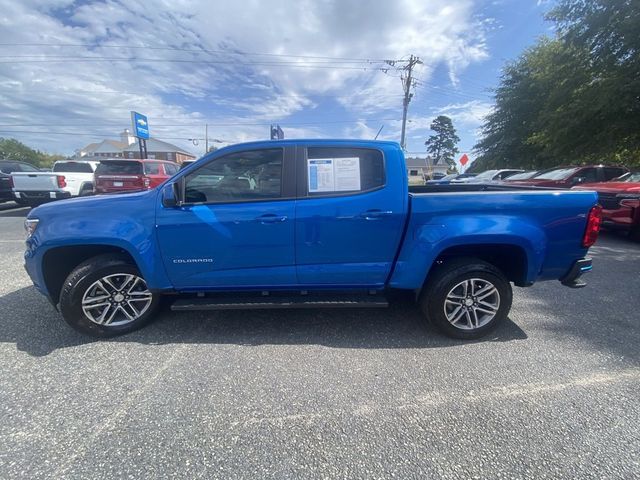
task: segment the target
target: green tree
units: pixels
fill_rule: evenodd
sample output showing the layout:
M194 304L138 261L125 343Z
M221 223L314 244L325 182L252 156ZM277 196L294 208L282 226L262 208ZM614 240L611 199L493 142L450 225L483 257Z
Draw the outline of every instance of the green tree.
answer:
M495 108L482 126L482 137L475 147L477 155L473 170L510 166L528 168L544 168L562 164L604 162L640 165L640 86L640 34L640 12L631 0L561 0L546 18L556 22L557 34L555 39L544 38L527 50L514 62L506 66L495 94Z
M48 154L31 148L16 139L10 139L0 138L0 159L7 160L13 160L20 161L31 164L37 167L49 167L56 161L64 158L64 156L55 154Z
M427 147L427 151L433 159L434 165L444 161L451 167L455 167L455 156L459 151L456 146L460 139L457 135L456 131L450 118L441 114L431 123L430 127L435 133L428 138L425 143Z

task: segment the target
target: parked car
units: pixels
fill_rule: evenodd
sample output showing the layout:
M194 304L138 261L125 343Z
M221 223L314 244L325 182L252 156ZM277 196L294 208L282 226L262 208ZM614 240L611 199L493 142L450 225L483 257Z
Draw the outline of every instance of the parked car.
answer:
M483 183L503 180L517 173L521 173L525 170L517 169L497 169L495 170L488 170L478 174L476 176L468 178L452 180L452 183Z
M518 173L511 175L504 179L504 181L509 182L517 180L524 180L529 179L533 177L539 173L539 171L537 170L529 170L521 173Z
M95 174L96 194L148 190L154 188L159 185L178 172L179 166L175 163L167 161L145 159L141 160L137 159L108 159L100 162Z
M450 183L455 180L461 180L469 178L473 178L477 175L473 173L463 173L461 174L450 174L445 176L440 179L429 180L427 183L432 184L446 184Z
M92 195L94 188L94 173L98 164L98 161L70 160L63 160L54 163L51 173L44 171L28 172L15 172L11 174L14 193L16 200L33 207L49 201L80 196Z
M603 209L603 224L606 226L620 228L628 230L631 237L640 241L640 172L633 172L608 182L604 182L584 184L573 188L583 190L595 190L598 194L599 202Z
M539 280L559 279L563 285L575 288L586 285L578 278L592 268L587 249L596 241L601 218L596 192L548 192L497 185L427 185L408 189L403 151L396 142L355 140L282 140L241 144L219 149L178 174L160 188L137 193L72 199L63 205L46 204L30 212L24 224L27 231L25 266L37 289L58 306L64 319L76 330L99 337L122 334L143 326L153 318L165 293L173 300L173 311L257 308L386 307L385 293L402 289L416 298L425 317L453 338L480 338L507 317L512 299L512 285L528 286Z
M0 160L0 202L15 201L20 204L25 204L21 199L16 199L12 189L11 180L11 173L16 172L39 172L38 168L30 164L24 162L8 160Z
M516 184L552 188L559 188L566 189L581 184L607 181L620 176L628 172L628 168L614 166L593 165L589 166L570 166L558 167L542 171L529 179L510 182Z

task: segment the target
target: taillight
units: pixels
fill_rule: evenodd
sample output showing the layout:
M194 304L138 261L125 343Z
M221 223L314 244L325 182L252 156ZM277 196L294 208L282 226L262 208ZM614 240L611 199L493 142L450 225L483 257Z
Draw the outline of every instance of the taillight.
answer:
M13 189L15 185L14 186L14 181L13 176L9 176L9 184L11 189Z
M583 247L588 248L592 246L596 243L602 222L602 207L599 205L595 205L589 212L587 220L587 224L583 238L582 243Z
M65 176L61 175L57 175L57 182L58 188L65 188L67 185L66 181Z
M144 176L143 181L144 188L150 188L150 179Z

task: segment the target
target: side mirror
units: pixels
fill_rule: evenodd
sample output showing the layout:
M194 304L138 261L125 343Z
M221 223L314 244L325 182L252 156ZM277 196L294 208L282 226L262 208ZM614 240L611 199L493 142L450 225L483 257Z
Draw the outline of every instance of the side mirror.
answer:
M176 182L172 182L165 185L162 190L162 205L166 208L173 208L181 205L179 193L179 188Z

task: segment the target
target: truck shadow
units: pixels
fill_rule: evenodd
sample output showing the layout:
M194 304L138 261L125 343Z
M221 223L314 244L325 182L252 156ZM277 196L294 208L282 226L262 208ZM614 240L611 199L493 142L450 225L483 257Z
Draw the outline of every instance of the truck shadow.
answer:
M102 341L118 343L131 342L148 345L163 344L233 344L250 346L299 344L322 345L335 348L387 349L394 348L440 348L473 343L451 339L442 335L431 326L422 324L420 314L414 305L396 301L387 309L319 310L224 311L176 313L163 308L155 322L140 330L124 336ZM0 297L0 342L15 344L17 349L33 356L45 356L57 350L76 347L98 341L75 332L62 319L59 313L32 287L27 287ZM510 320L506 320L497 330L477 342L502 342L527 339L527 334Z

